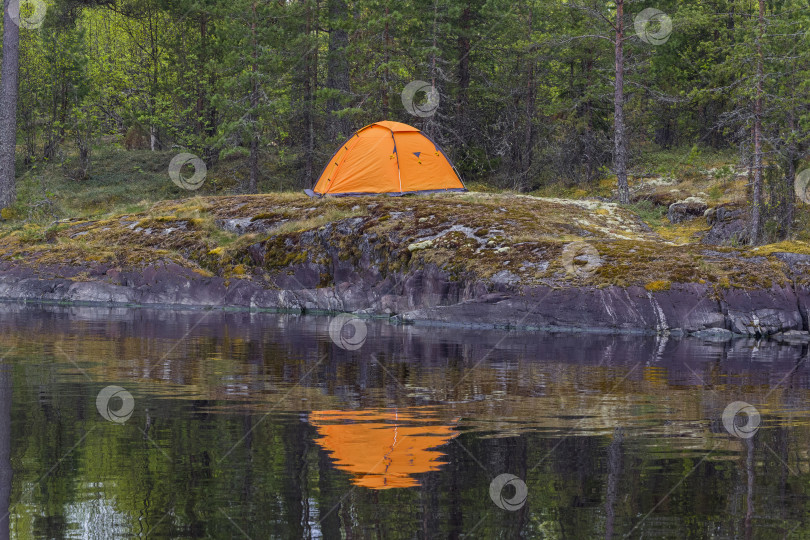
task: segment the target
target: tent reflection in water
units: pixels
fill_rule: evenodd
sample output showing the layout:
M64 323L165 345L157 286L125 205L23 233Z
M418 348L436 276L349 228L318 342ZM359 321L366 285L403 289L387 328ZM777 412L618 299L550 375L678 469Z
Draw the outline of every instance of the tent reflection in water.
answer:
M337 150L325 167L313 189L304 191L311 197L328 195L337 196L379 194L401 195L408 193L425 193L455 191L460 192L467 191L450 160L439 146L417 128L399 122L383 121L366 126L358 131Z
M442 458L446 455L437 448L458 435L453 426L443 424L437 419L421 412L373 411L328 411L315 411L310 414L310 422L317 430L320 436L316 441L323 449L329 452L337 468L353 474L353 484L373 489L386 489L418 486L419 482L414 475L437 470L446 463Z

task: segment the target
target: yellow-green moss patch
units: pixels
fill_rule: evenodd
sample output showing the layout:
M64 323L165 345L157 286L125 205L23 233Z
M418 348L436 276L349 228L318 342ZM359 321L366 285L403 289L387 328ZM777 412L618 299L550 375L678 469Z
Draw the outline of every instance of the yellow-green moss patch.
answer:
M644 285L645 289L652 292L665 291L670 290L672 283L666 280L658 280L656 281L649 282Z

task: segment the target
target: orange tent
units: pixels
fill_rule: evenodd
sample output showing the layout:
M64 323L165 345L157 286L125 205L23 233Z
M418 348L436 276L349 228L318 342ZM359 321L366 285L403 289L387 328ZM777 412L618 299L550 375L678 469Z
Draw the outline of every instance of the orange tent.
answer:
M443 452L437 449L459 435L454 426L446 425L428 413L415 411L396 412L383 410L343 411L312 411L309 421L317 430L320 436L316 441L320 446L329 452L337 468L353 474L353 484L373 489L385 489L418 486L419 482L414 475L439 470L440 466L445 464Z
M452 191L467 191L452 164L440 147L418 129L403 123L383 121L366 126L358 131L345 143L338 150L327 164L314 188L305 192L310 196L337 195L352 195L386 193L398 195L406 193Z

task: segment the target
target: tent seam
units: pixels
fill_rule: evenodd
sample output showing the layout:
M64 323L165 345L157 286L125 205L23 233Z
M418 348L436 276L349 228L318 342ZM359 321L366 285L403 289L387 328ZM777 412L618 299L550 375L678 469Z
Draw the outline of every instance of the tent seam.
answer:
M356 138L351 148L347 147L344 155L340 162L336 167L334 173L334 178L331 180L327 179L328 181L327 189L324 191L324 195L328 193L333 181L337 178L337 174L341 165L342 165L346 158L354 147L359 141L359 131L355 132Z
M402 185L401 170L399 159L399 154L396 140L394 136L394 131L389 128L389 131L391 131L392 140L394 144L394 152L396 155L399 181L400 193L403 193Z

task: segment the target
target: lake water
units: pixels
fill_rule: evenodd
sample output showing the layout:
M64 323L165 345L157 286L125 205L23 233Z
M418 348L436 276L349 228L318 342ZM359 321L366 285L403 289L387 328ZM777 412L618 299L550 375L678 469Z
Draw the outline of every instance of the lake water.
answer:
M720 343L657 337L556 334L390 325L386 322L317 316L133 309L0 307L0 518L0 538L387 538L807 538L810 534L810 373L807 347L748 340Z

